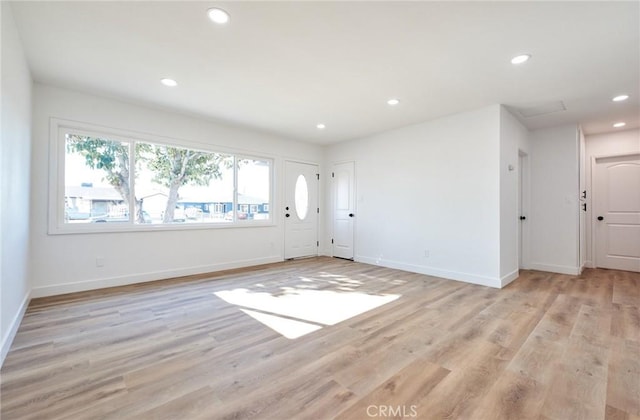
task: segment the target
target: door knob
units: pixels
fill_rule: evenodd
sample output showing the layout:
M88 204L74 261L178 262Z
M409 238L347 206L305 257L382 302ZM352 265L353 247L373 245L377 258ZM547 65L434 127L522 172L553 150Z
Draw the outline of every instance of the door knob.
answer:
M522 220L526 220L526 216L520 216L519 219Z
M598 215L597 220L601 221L605 219L604 218L603 216L599 216Z
M351 213L350 212L349 217L354 217L354 215L355 214Z
M287 213L286 212L285 217L289 218L287 217L290 217L290 215L291 214Z

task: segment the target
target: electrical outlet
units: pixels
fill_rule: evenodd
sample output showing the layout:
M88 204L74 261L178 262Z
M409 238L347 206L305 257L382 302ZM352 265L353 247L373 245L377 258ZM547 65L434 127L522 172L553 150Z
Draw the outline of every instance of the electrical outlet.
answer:
M96 267L101 268L99 267L104 267L104 257L96 257Z
M428 250L424 250L424 257L427 258L430 256L430 251Z

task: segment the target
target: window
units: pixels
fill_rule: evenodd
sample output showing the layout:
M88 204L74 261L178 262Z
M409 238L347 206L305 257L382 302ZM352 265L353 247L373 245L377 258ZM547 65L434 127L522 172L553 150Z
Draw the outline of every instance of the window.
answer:
M297 217L301 220L305 219L307 215L309 202L308 185L306 179L301 173L297 178L295 186L294 197L295 209Z
M64 139L65 157L64 219L65 223L103 222L108 219L129 222L128 206L129 153L129 143L120 141L112 140L97 136L93 137L79 134L65 133Z
M148 223L157 224L188 223L231 223L233 218L225 218L221 212L211 214L210 207L222 206L226 203L233 203L234 172L233 167L234 159L232 155L201 151L178 147L141 142L136 142L136 170L135 174L136 216L134 222L140 224Z
M268 205L270 194L270 161L258 159L240 159L238 162L238 203L242 206L241 211L245 213L248 220L268 219L268 213L258 212L258 206Z
M58 122L58 133L55 162L58 168L57 187L52 189L52 204L56 204L49 223L54 233L157 228L165 226L208 227L219 225L252 225L251 221L271 221L269 209L271 193L272 163L270 159L248 157L173 144L161 143L145 137L106 133L84 127L67 127Z

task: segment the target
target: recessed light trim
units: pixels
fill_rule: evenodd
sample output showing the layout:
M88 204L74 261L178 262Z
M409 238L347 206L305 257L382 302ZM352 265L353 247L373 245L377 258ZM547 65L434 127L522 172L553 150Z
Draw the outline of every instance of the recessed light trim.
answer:
M173 87L177 86L177 82L173 79L169 78L162 78L160 82L165 86L169 87Z
M515 65L521 64L526 62L527 61L531 58L531 55L529 54L524 54L513 57L511 60L511 63Z
M210 20L213 22L217 24L225 24L229 21L230 17L228 13L224 10L219 8L211 8L207 10L207 14Z
M621 95L619 95L612 98L612 101L617 102L619 102L627 100L629 97L629 95L623 94Z
M395 98L392 98L387 101L387 104L391 106L395 106L399 104L400 103L399 99Z
M615 128L620 128L625 126L627 124L624 122L616 122L618 123L614 123L613 126Z
M319 130L324 130L326 127L326 125L322 123L320 123L316 125L316 128Z

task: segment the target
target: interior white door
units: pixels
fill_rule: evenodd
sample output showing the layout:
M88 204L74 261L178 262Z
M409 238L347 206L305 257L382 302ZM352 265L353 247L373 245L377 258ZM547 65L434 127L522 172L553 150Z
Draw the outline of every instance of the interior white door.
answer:
M284 259L288 259L318 255L318 165L285 161L285 192L284 215L285 236L284 253Z
M596 262L597 267L640 272L640 154L630 156L602 158L596 159L595 163L594 196L594 211Z
M521 153L519 156L518 177L518 212L520 223L519 222L518 241L518 268L523 268L523 240L524 230L523 225L527 217L523 213L523 196L524 188L523 190L524 180L523 172L524 170L524 157Z
M355 177L354 161L334 165L332 171L333 207L333 237L332 241L333 251L333 256L341 258L350 259L354 259L354 229L355 207Z

